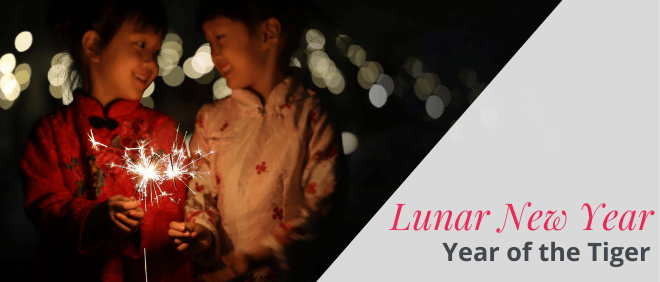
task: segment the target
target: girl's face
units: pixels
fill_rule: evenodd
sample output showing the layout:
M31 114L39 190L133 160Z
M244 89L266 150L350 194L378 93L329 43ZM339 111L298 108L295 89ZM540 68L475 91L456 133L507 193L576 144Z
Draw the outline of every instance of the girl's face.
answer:
M206 40L210 43L212 57L215 67L226 80L229 88L234 89L243 89L247 88L258 89L262 89L261 84L264 84L263 74L267 72L267 54L262 43L258 36L253 34L245 24L239 21L234 21L224 17L219 17L204 23L203 28Z
M97 77L92 78L93 89L91 94L104 104L115 99L140 100L146 89L158 75L157 57L162 43L162 35L148 30L139 30L134 20L129 19L124 22L115 35L98 56L97 65Z

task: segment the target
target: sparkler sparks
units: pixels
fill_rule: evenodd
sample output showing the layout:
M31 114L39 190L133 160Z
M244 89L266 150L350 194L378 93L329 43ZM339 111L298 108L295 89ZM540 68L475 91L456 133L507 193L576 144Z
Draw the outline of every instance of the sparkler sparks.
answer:
M88 135L89 139L89 140L92 144L92 149L96 151L100 150L99 149L98 146L100 146L107 147L107 146L101 143L96 141L94 137L92 129L90 129L90 134Z
M175 191L178 191L176 180L182 181L189 176L192 180L199 176L208 174L208 172L197 172L195 164L197 161L215 152L212 151L204 155L199 149L194 152L193 156L189 157L184 144L179 144L178 138L173 142L171 153L167 154L161 154L154 152L153 147L148 147L150 142L143 140L139 140L137 148L126 148L123 155L124 164L120 165L112 163L108 166L123 168L136 182L136 198L141 201L145 201L145 212L146 210L146 200L151 200L152 206L154 199L158 205L160 198L165 197L178 204L180 199L175 200L172 196L175 195L162 190L162 184L171 180L174 184ZM107 146L95 140L90 130L89 140L92 144L93 149L98 150L98 146ZM184 182L186 186L192 193L197 194Z

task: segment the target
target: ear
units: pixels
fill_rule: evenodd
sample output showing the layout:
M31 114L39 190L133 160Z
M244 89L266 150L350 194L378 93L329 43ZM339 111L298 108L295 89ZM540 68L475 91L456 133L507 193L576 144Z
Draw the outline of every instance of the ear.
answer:
M280 39L281 34L282 30L281 28L281 24L279 20L275 18L269 18L262 23L262 32L264 47L264 49L268 49L272 47L277 45Z
M90 62L98 62L100 59L100 37L97 32L93 30L89 30L83 35L82 40L82 51L84 56L90 60Z

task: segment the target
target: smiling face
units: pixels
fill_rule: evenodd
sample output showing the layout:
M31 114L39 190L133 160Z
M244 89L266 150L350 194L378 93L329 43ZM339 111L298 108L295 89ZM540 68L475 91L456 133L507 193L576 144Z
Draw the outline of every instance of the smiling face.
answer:
M122 25L112 39L92 62L91 82L92 86L91 95L104 105L116 99L139 100L148 86L154 81L158 74L157 58L163 39L161 34L148 30L140 30L134 20L128 19Z
M259 32L250 32L249 27L239 21L234 21L224 17L219 17L204 23L203 28L206 39L210 44L212 57L215 67L226 80L229 88L234 89L243 89L247 88L256 89L260 89L265 88L260 85L265 83L264 75L269 73L268 55L261 40L258 37Z

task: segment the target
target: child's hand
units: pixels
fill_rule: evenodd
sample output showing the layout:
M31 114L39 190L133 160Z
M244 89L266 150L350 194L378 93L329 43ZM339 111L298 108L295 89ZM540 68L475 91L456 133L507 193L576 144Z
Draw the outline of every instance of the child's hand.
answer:
M114 231L123 236L127 236L138 231L145 213L140 207L140 202L136 201L134 197L128 198L121 195L116 195L108 198L104 203L107 207L109 216L111 220L110 226Z
M167 234L174 239L174 243L179 251L191 254L199 253L208 249L213 242L213 236L210 230L199 223L189 222L177 222L173 221L170 225L170 229Z

